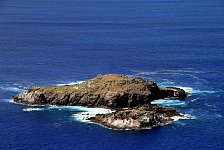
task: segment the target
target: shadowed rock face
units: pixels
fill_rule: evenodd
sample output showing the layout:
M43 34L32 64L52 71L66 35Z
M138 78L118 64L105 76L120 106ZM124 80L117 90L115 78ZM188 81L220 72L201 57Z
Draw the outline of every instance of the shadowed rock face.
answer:
M143 106L133 107L135 108L122 109L118 111L108 114L99 114L95 116L97 117L90 118L90 120L96 123L98 123L106 127L114 129L150 129L156 126L162 126L167 124L173 121L172 117L177 116L181 117L182 115L177 112L175 108L169 107L163 107L156 105L141 105Z
M60 86L44 87L32 87L27 91L19 94L13 97L14 101L20 103L32 104L43 105L68 105L72 106L76 105L94 107L114 108L113 109L128 107L133 107L137 106L141 104L149 104L152 100L170 97L178 97L182 98L187 96L184 90L177 88L164 88L158 87L155 82L148 82L140 78L132 78L124 75L112 74L106 75L100 75L92 79L80 84Z

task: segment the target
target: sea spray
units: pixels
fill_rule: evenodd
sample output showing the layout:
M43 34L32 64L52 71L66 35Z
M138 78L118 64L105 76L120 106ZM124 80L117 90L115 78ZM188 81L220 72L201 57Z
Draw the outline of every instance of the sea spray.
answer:
M186 106L186 102L178 100L166 99L158 99L160 100L155 100L150 103L153 104L157 104L163 106L172 106L170 107L179 106Z
M114 112L114 110L102 108L89 108L81 106L50 106L46 107L33 107L25 108L22 110L27 112L40 111L66 111L75 112L71 117L75 119L76 121L89 122L88 120L90 117L94 117L98 114L106 114Z

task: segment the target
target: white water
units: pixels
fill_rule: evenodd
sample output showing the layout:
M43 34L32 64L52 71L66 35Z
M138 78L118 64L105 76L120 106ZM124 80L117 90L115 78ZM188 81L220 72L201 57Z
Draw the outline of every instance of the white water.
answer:
M207 90L203 90L195 89L191 87L187 87L177 86L175 87L180 88L191 94L201 94L205 93L206 94L213 94L218 92L219 91Z
M81 106L50 106L48 107L31 107L23 109L23 111L29 112L38 111L71 111L75 112L71 117L78 121L87 122L88 122L88 118L93 117L98 114L105 114L114 112L113 110L102 108L89 108Z
M196 117L192 116L189 114L181 114L181 116L176 116L170 117L175 121L188 119L196 119Z
M0 87L1 90L5 91L18 92L22 92L26 90L24 88L14 87Z
M73 82L67 83L57 84L57 86L72 85L79 84L80 84L86 81L76 81L78 82Z
M150 103L153 104L157 104L163 106L172 106L170 107L175 106L186 106L186 102L178 100L164 99L158 99L160 100L155 100Z
M31 107L23 109L25 111L50 111L55 110L70 111L75 111L90 112L104 112L109 110L110 109L98 108L89 108L81 106L47 106L45 107Z

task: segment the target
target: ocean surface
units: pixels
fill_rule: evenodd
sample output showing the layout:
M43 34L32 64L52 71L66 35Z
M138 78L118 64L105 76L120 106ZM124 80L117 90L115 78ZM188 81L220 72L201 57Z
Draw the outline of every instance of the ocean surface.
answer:
M6 0L0 2L0 150L24 149L37 150L44 149L53 150L72 149L93 150L97 149L102 150L125 150L144 150L175 149L182 150L199 149L203 150L224 149L224 41L224 0L218 0L37 0ZM192 115L196 119L186 120L180 120L166 126L155 128L151 130L133 131L116 131L104 128L95 124L80 121L80 114L85 112L94 113L107 111L103 109L89 109L81 107L38 107L21 105L13 103L11 97L33 86L40 86L66 84L87 80L97 75L108 73L118 73L141 77L147 80L154 80L161 86L174 86L181 87L192 94L183 101L177 100L158 100L153 102L165 106L179 106L177 111Z

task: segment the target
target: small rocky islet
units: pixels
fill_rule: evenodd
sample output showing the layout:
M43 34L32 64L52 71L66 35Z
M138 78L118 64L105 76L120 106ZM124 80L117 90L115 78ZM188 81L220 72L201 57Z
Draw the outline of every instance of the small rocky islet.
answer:
M107 108L115 110L111 113L107 114L98 114L94 117L88 118L91 121L112 129L121 129L125 130L134 129L150 129L156 126L162 126L166 124L170 123L174 121L174 117L186 118L186 115L177 112L175 108L171 107L164 107L152 104L150 102L157 99L172 98L181 98L183 99L189 95L189 94L182 89L173 87L160 87L153 81L145 81L144 79L137 77L129 77L125 75L115 74L108 74L104 75L99 75L94 78L79 84L58 86L44 87L32 87L26 91L12 97L15 102L24 104L41 105L73 106L98 107L103 108Z

